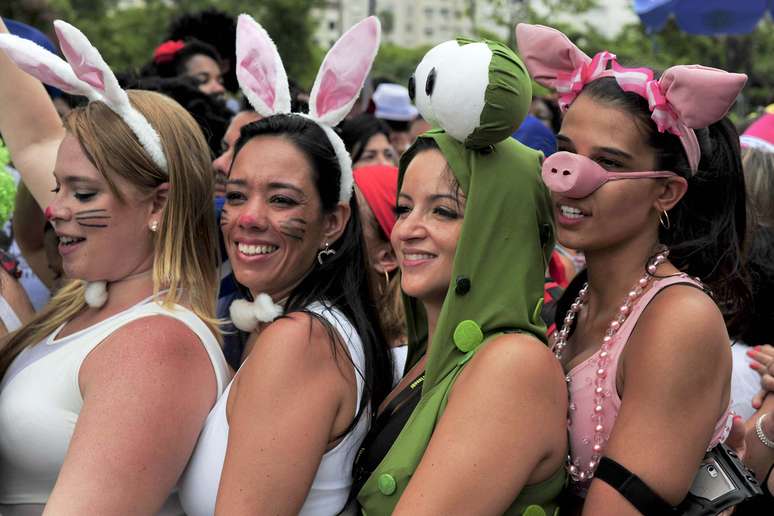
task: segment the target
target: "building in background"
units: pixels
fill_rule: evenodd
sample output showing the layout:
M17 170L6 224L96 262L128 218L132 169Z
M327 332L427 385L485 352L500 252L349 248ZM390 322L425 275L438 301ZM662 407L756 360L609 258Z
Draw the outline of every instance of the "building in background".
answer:
M375 0L375 11L382 23L383 41L409 48L425 45L432 45L459 36L474 36L474 27L495 35L502 40L508 41L513 27L518 21L525 2L542 14L547 14L540 0ZM369 0L327 0L323 7L316 9L314 15L318 20L318 27L315 36L315 43L324 48L328 48L341 36L342 32L368 15ZM634 13L629 0L604 0L597 9L579 16L570 16L557 12L557 20L567 23L590 24L607 36L614 36L620 28L629 23L638 23L638 19Z

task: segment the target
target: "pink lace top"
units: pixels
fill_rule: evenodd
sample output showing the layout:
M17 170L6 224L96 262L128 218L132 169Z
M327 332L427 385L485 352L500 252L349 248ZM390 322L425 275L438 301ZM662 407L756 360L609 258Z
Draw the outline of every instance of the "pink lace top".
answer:
M573 462L578 466L589 464L593 453L592 449L595 431L594 390L595 367L597 362L596 353L571 369L568 375L570 379L570 407L572 423L569 428ZM620 408L621 402L616 386L617 368L621 354L642 312L657 293L667 287L676 284L686 284L700 286L700 284L684 274L657 279L648 290L632 305L632 311L613 338L608 369L603 385L605 400L602 414L604 422L603 447L609 439L611 430ZM708 450L726 439L731 425L730 406L716 423L714 434Z

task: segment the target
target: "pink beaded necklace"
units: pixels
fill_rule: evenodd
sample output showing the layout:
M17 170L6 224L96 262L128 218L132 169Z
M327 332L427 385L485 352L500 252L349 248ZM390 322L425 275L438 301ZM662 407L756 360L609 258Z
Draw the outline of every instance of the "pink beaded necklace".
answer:
M608 364L613 338L626 320L633 305L647 289L655 274L659 265L665 262L669 252L667 248L656 255L647 267L647 273L639 279L634 289L629 291L623 304L619 307L618 314L610 323L606 331L599 349L595 354L596 366L594 378L594 412L593 416L594 430L591 459L586 467L576 465L573 460L572 449L568 455L566 467L572 479L577 482L589 480L593 477L602 455L605 438L603 433L605 429L603 412L605 399L604 388L604 380L607 375ZM562 329L558 332L557 337L553 350L557 359L561 359L574 320L588 299L588 283L585 283L564 319ZM568 427L572 424L570 411L568 415ZM569 373L565 378L569 386L571 379Z

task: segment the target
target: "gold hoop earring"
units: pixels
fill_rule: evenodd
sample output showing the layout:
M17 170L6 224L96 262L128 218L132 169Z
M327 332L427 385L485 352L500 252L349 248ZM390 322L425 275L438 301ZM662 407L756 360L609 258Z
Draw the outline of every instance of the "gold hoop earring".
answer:
M385 293L389 290L390 284L390 279L389 274L385 269L384 273L385 279Z
M660 216L659 219L660 224L666 229L670 229L671 225L668 213L665 209Z

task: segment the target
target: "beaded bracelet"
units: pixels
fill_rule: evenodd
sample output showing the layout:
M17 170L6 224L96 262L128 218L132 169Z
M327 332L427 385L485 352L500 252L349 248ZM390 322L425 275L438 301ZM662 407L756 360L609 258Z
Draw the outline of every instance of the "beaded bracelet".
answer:
M762 427L762 422L764 418L765 418L767 414L762 414L756 421L755 426L756 434L762 444L769 448L774 449L774 441L768 438L764 433Z

